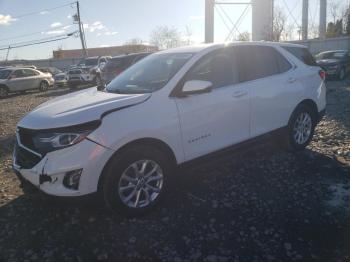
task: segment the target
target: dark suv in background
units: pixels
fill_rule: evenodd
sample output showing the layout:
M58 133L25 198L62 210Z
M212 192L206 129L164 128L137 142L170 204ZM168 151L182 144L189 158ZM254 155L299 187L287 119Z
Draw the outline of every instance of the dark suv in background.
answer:
M122 55L114 57L112 57L100 71L101 72L97 72L101 79L104 84L108 84L110 82L118 75L129 67L137 62L152 53L136 53L134 54Z
M316 57L317 64L325 70L328 77L335 77L340 80L343 80L350 71L350 52L347 50L337 50L335 51L330 51L319 53Z

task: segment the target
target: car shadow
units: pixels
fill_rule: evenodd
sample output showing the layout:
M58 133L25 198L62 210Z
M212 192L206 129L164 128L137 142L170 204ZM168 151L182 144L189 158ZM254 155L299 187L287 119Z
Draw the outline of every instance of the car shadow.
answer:
M158 208L141 218L131 219L112 213L96 198L73 203L65 200L50 199L35 191L18 197L0 207L0 253L5 261L9 258L12 250L16 249L16 256L22 259L29 258L34 254L38 256L71 261L115 261L116 259L153 261L158 260L172 260L176 256L190 258L195 252L201 261L212 254L220 254L227 258L242 257L250 261L257 257L266 260L270 255L278 261L290 260L291 253L300 255L306 260L313 258L328 261L349 253L346 245L349 241L348 232L342 228L349 222L342 220L341 211L335 211L330 216L324 202L329 196L328 184L344 180L347 169L332 158L311 150L297 153L287 153L277 144L270 143L261 145L242 153L233 152L207 159L192 166L184 166L177 171L171 191Z
M340 81L332 81L326 83L327 87L327 117L332 119L343 124L347 129L350 129L350 124L348 116L350 113L349 100L350 102L350 76L345 79L346 80Z

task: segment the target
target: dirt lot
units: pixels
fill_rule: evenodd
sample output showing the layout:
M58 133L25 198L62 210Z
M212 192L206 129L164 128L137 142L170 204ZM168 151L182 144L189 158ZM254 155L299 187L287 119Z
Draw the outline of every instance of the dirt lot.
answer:
M37 105L53 97L68 92L62 89L45 93L32 93L20 96L13 96L0 102L0 261L198 261L350 261L350 81L328 83L328 114L317 130L314 140L307 150L298 154L288 153L272 143L264 144L240 155L227 154L207 162L180 169L174 189L159 209L141 219L127 219L111 213L93 201L82 204L51 203L36 192L23 194L18 181L11 169L11 155L15 126L19 119Z

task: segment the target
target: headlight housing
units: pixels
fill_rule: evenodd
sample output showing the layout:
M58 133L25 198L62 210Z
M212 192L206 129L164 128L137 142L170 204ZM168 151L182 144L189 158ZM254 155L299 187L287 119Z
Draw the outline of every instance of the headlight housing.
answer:
M48 152L59 149L74 145L80 142L87 137L87 135L91 132L87 131L86 132L76 133L78 132L72 133L40 133L36 135L33 139L33 141L35 148L37 148L41 151Z
M93 131L100 125L100 121L96 121L84 124L76 126L70 127L60 128L49 130L44 130L34 132L32 135L33 150L43 155L50 152L72 146L82 141Z

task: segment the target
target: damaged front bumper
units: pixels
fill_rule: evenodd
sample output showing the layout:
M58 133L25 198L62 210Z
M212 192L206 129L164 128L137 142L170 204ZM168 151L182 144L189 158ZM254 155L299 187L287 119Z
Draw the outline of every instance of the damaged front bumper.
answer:
M85 140L73 146L48 153L37 163L32 167L23 167L23 163L17 159L19 154L15 148L13 158L13 168L20 179L28 182L38 188L45 193L50 195L67 197L88 195L97 191L98 179L105 165L112 155L114 151L97 144L92 141L85 139ZM71 175L74 171L79 171L79 177L74 180L74 186L69 186L67 176ZM16 147L22 149L20 145Z

